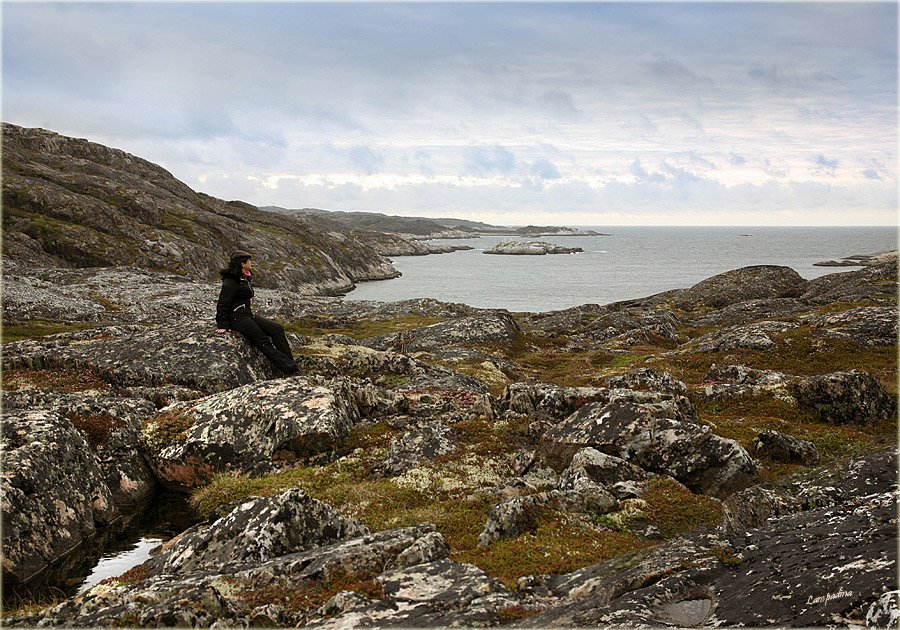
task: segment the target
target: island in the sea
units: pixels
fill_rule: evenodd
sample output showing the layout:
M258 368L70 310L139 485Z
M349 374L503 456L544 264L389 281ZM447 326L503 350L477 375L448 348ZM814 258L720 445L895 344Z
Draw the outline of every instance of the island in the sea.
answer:
M583 252L583 248L577 247L571 248L543 241L503 241L482 252L486 254L517 255L536 255L559 254L567 254Z

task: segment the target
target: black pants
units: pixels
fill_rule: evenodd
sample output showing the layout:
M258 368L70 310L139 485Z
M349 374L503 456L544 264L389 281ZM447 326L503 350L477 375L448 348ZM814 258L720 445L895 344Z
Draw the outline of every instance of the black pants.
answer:
M283 327L278 323L260 316L250 313L242 314L237 317L231 316L231 327L243 335L266 356L268 360L283 372L291 373L296 372L297 367L292 355Z

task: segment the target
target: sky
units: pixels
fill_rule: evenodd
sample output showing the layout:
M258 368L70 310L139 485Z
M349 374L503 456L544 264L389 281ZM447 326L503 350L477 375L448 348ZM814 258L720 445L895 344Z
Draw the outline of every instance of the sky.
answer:
M159 164L197 191L259 205L470 219L505 225L897 225L898 7L897 2L766 2L292 3L60 3L6 1L2 4L2 120L110 145Z

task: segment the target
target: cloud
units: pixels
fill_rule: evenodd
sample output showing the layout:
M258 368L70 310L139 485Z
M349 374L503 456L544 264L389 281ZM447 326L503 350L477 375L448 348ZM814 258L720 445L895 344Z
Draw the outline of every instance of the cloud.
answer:
M537 100L544 107L549 111L557 116L568 117L578 115L579 111L575 104L573 97L570 93L560 89L552 89L540 95Z
M511 173L516 165L516 158L510 151L501 145L471 147L467 152L466 167L466 173L477 175L506 174Z
M746 164L747 160L742 155L735 153L733 150L729 153L730 163L735 166L742 166Z
M556 165L548 160L543 159L539 159L532 164L530 168L530 173L535 176L543 180L558 180L562 177Z
M834 177L839 164L839 160L835 158L826 158L824 155L820 154L810 159L814 163L813 173Z
M778 178L785 178L790 174L785 164L780 161L775 161L768 158L764 160L763 171L770 176Z
M377 168L384 163L385 159L384 155L365 145L351 147L348 154L349 162L356 172L371 174L375 173Z

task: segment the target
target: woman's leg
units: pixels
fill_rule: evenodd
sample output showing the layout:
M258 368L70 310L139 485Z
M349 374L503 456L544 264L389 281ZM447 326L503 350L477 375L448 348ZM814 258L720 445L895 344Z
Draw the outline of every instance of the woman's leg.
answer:
M282 371L291 373L296 371L296 365L289 351L286 355L273 344L272 338L263 331L253 317L249 316L231 320L232 328L243 335L266 356L269 361Z
M255 314L254 319L261 330L272 339L274 346L281 352L292 359L293 357L289 344L287 340L283 326L276 322Z

